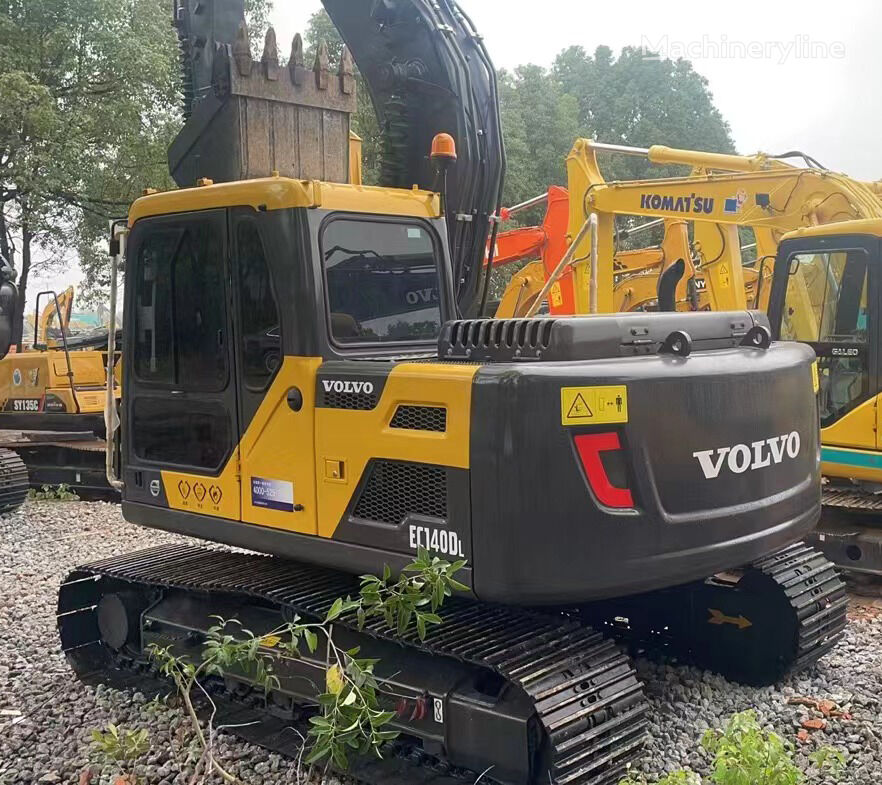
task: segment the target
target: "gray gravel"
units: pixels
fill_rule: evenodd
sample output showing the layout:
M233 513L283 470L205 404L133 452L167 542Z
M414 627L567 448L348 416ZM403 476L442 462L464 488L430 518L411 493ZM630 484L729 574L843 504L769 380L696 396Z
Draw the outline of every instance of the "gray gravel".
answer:
M186 785L193 775L180 711L148 702L143 695L85 687L74 680L58 648L54 614L57 585L71 567L89 560L183 538L130 526L123 521L117 506L101 503L28 503L21 511L0 519L0 785L19 783L79 783L82 771L95 763L90 743L90 731L112 722L126 728L148 727L151 733L151 749L136 770L138 785ZM765 723L795 741L803 720L823 716L817 709L787 703L796 696L831 701L848 716L826 718L827 729L811 732L807 741L798 743L802 759L818 744L831 744L847 752L850 761L842 782L858 785L876 785L882 778L882 599L854 598L846 640L816 668L769 689L746 688L694 669L638 662L640 672L647 685L652 739L642 768L650 777L686 765L706 775L708 763L698 745L706 728L721 726L733 712L755 707ZM229 770L244 782L266 784L307 782L290 761L222 734L217 752ZM112 781L110 767L94 775L92 785Z

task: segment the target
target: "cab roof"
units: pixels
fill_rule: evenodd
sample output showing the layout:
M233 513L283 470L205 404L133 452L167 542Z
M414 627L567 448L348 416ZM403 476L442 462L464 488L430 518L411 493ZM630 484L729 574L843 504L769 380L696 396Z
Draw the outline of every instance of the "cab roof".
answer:
M411 190L332 183L275 176L266 178L215 184L208 183L193 187L149 194L137 199L130 208L128 220L130 228L140 219L153 216L237 206L250 206L256 209L275 210L300 207L315 208L380 215L387 215L433 219L441 216L439 194L415 188Z
M882 238L882 218L867 218L865 219L858 219L800 228L786 233L781 240L848 235L869 235Z

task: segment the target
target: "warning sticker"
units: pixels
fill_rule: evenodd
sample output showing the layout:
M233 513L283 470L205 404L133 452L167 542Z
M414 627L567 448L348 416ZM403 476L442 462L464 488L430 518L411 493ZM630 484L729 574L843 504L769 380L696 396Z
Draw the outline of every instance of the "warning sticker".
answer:
M628 419L627 386L570 387L561 389L561 421L564 426L627 423Z

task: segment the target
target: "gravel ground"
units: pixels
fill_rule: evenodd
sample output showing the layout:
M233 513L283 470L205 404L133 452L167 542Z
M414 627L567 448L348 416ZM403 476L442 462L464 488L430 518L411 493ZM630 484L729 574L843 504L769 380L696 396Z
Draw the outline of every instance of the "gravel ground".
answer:
M0 519L0 785L23 783L79 783L82 771L91 765L90 731L112 722L127 728L150 728L152 748L136 771L139 785L185 785L193 774L180 712L147 701L143 695L88 688L74 680L58 648L54 615L56 588L69 569L85 561L183 538L126 525L116 506L102 503L28 503L21 511ZM637 663L648 692L652 738L643 766L650 777L686 765L706 775L708 762L698 747L702 732L709 727L720 727L733 712L755 707L764 723L797 742L800 760L819 744L831 744L848 753L848 766L841 782L874 785L882 780L882 604L880 585L862 583L863 596L853 596L846 640L816 668L772 688L756 689L734 685L717 676L689 668L666 666L643 661ZM220 736L218 752L229 771L246 783L294 783L307 781L289 761L230 737ZM822 719L826 728L809 731L807 740L796 741L804 720ZM792 703L795 698L831 701L819 708ZM92 785L112 781L108 768L92 777Z

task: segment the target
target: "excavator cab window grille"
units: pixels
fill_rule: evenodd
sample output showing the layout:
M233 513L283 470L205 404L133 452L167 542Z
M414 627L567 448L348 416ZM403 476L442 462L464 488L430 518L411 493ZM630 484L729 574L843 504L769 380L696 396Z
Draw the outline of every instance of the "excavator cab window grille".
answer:
M446 470L442 467L382 460L373 463L369 469L370 473L353 512L354 517L370 521L375 521L391 525L400 525L408 515L418 515L447 520L447 487Z
M447 409L443 407L408 405L399 405L390 423L390 427L398 429L405 429L438 432L445 432L447 421Z

